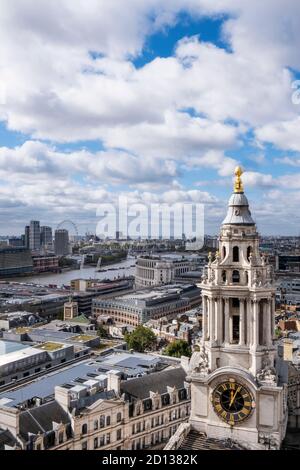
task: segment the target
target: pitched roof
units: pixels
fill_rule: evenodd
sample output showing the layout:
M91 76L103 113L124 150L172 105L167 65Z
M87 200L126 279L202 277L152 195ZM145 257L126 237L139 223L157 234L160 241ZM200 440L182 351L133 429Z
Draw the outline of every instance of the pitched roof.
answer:
M184 388L184 382L186 377L186 373L182 367L175 368L154 373L138 378L126 381L121 383L121 392L129 395L134 398L144 399L149 397L151 391L155 393L157 392L160 394L167 393L167 386L171 387L175 387L178 389Z
M52 401L41 406L23 411L20 415L20 433L23 438L27 441L29 432L31 434L35 434L48 432L53 430L53 422L57 423L61 423L65 424L70 423L70 419L68 415L56 401Z
M17 441L11 433L10 431L6 430L0 429L0 450L5 450L5 447L6 445L13 448L16 446L20 446L19 445Z

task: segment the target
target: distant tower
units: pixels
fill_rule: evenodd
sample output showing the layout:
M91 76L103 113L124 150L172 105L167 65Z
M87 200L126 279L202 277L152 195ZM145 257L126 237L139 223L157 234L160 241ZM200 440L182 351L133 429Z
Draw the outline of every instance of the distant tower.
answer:
M29 249L30 245L30 226L26 226L25 228L25 232L24 239L25 239L24 244L25 248Z
M208 437L229 438L253 449L264 448L262 436L268 435L275 448L279 448L285 435L287 420L287 386L278 375L276 368L276 349L273 342L275 331L275 288L272 269L264 255L259 254L259 236L251 214L241 179L242 171L239 166L235 172L236 179L227 214L222 224L219 239L219 249L214 260L211 254L201 282L203 309L203 335L199 353L195 352L191 360L190 372L192 404L190 423L197 431L205 432Z
M53 241L52 228L47 226L42 226L41 229L41 244L42 248L46 249L53 249Z
M70 297L69 302L64 303L64 319L65 321L73 319L77 317L78 317L78 304L77 302L73 302L71 298Z
M69 232L64 229L60 229L55 231L55 254L58 256L65 256L69 254L70 253L69 240Z
M40 222L38 221L32 221L30 222L29 233L29 248L33 251L39 251L40 249Z

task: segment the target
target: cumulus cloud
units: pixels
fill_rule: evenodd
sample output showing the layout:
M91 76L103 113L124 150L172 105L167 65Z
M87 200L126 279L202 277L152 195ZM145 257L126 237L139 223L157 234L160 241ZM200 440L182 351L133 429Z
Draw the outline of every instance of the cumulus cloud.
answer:
M38 213L51 209L54 215L68 211L72 214L81 210L91 214L99 198L111 200L114 186L118 186L136 199L158 191L162 199L202 198L207 203L214 202L214 195L185 187L182 183L183 172L198 169L213 169L223 178L229 176L240 159L230 156L230 151L242 148L243 139L252 131L261 149L267 142L283 150L299 151L299 108L292 103L293 70L300 69L299 47L300 43L300 4L292 0L255 0L248 2L241 0L146 0L88 0L48 0L2 0L0 15L0 119L9 129L27 134L28 140L23 146L13 148L0 147L0 207L19 207L15 214L29 214L31 209ZM223 18L221 35L226 48L202 41L202 35L180 38L170 57L157 57L138 68L133 60L142 55L146 39L156 32L166 30L178 22L182 11L196 18ZM252 188L260 187L270 195L275 184L297 189L286 174L276 179L270 174L247 171L244 181ZM55 144L97 140L103 144L103 151L59 151ZM258 164L265 164L265 159L258 159ZM291 164L286 160L280 163Z

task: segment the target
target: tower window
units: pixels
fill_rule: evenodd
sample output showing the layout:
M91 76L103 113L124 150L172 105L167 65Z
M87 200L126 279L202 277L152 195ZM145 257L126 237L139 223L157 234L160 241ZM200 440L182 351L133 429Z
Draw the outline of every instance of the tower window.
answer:
M234 315L232 318L232 330L233 328L232 334L232 338L234 343L238 342L239 340L239 333L240 335L239 328L239 317L238 315Z
M222 280L225 284L226 280L226 272L224 269L222 272Z
M226 248L224 245L222 251L223 255L223 259L225 259L226 255Z
M234 246L233 249L233 262L239 262L239 248L238 246Z
M252 247L250 246L248 246L247 251L247 256L248 262L250 259L250 255L252 252Z
M232 282L235 283L239 283L240 281L240 276L239 271L235 270L234 270L232 274Z

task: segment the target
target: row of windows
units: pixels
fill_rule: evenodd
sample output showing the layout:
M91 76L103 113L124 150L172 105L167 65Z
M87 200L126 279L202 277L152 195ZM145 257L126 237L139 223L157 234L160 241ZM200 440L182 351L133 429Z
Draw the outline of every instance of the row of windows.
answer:
M232 249L232 261L235 262L239 262L240 258L239 248L238 246L234 246ZM249 261L252 251L252 247L250 246L248 246L247 251L247 258ZM226 257L226 248L224 245L222 252L222 258L225 259Z
M95 420L93 429L94 431L111 425L111 417L109 416L105 417L104 415L101 415L99 420ZM83 435L88 433L88 427L87 423L85 423L82 425L81 434L83 434ZM116 419L117 423L121 422L122 418L122 413L118 412L117 415Z
M93 448L96 449L104 446L110 444L111 440L111 436L108 432L108 434L100 436L99 438L94 438ZM118 429L116 433L116 440L119 441L122 439L122 430L120 429ZM83 441L81 446L82 450L88 450L88 443L87 441Z
M150 437L150 441L149 445L146 445L146 440L145 436L132 442L132 450L136 450L143 449L147 447L157 445L165 441L166 441L174 435L178 427L178 425L177 425L170 427L168 433L165 432L165 436L163 431L164 430L153 433Z

